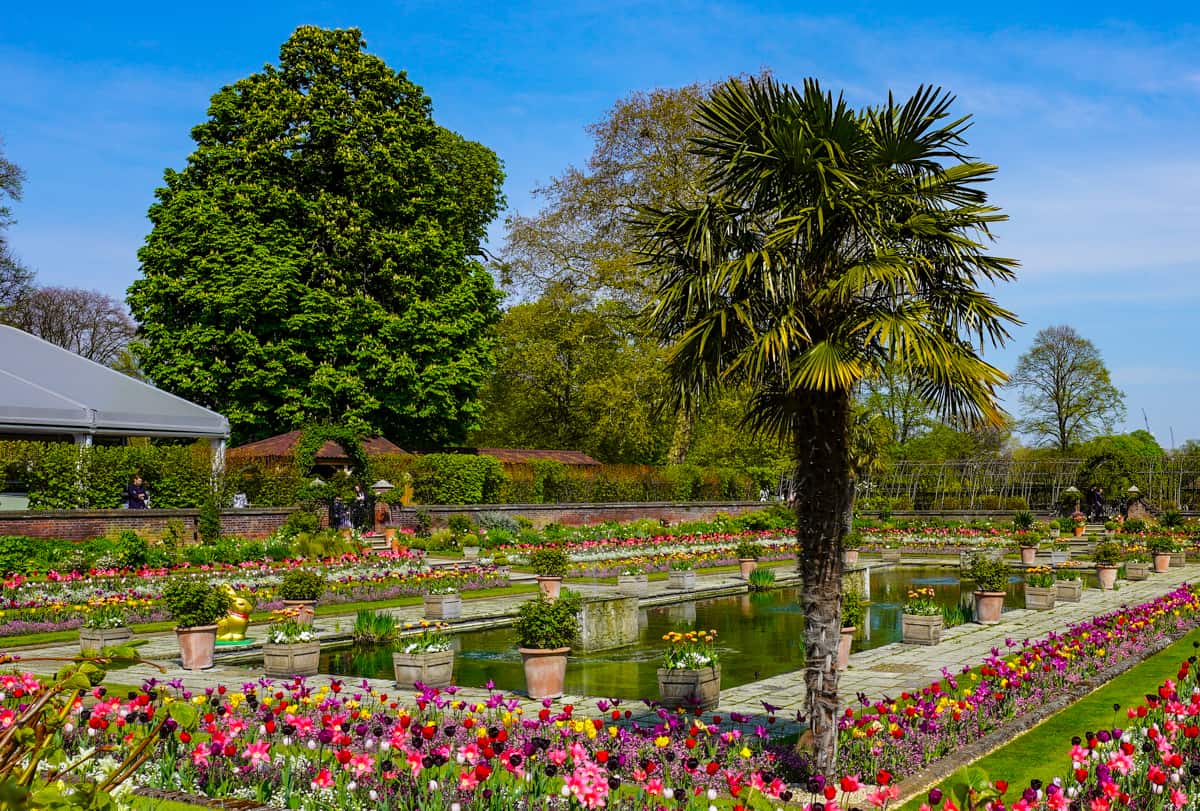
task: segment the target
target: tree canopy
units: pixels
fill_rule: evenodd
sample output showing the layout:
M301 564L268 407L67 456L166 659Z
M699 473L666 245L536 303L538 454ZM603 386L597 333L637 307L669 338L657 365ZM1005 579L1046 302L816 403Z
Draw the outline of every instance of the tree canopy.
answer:
M0 149L0 310L12 305L23 291L27 289L32 279L32 273L22 265L10 249L7 239L6 228L13 223L12 212L8 201L20 201L25 177L23 170L17 165L5 158L2 148ZM0 140L0 147L4 144Z
M1011 383L1021 391L1020 401L1024 412L1019 428L1043 443L1051 444L1064 452L1102 432L1110 432L1113 425L1125 417L1124 394L1112 384L1110 374L1094 344L1068 326L1051 326L1039 331L1030 349L1019 358Z
M303 26L281 47L279 63L217 91L204 121L191 132L197 146L182 171L168 170L149 213L153 228L139 254L143 277L132 284L127 298L140 327L136 353L143 371L156 385L226 414L237 441L251 440L318 421L336 422L416 447L459 442L480 416L477 392L493 363L492 328L498 316L498 296L487 270L476 260L486 227L502 206L500 164L493 152L435 124L428 96L405 76L366 51L360 32Z
M94 290L39 286L26 289L11 305L0 314L0 320L96 362L111 366L119 366L126 359L127 347L135 332L135 327L123 305L109 296Z
M643 208L636 225L642 251L660 283L651 321L656 334L671 345L668 366L677 398L688 402L731 384L752 388L749 417L755 428L783 439L793 454L805 624L807 705L819 773L830 773L835 765L838 674L833 664L840 623L841 543L853 497L852 472L873 454L852 443L853 391L889 365L916 381L921 396L945 416L968 422L1001 422L994 391L1007 377L981 357L981 344L1004 342L1015 318L982 288L1013 278L1015 262L989 253L989 225L1004 218L982 190L997 169L964 154L966 118L950 119L951 95L923 87L907 100L856 111L809 79L802 88L754 79L724 83L697 107L701 134L692 152L706 164L702 192L682 204Z

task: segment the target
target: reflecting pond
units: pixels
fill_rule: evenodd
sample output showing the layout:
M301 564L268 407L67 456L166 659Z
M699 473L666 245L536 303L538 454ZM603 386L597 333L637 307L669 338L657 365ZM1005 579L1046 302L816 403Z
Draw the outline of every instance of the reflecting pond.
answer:
M803 665L803 619L796 587L765 592L713 598L641 610L639 617L640 638L637 644L610 651L572 655L567 671L566 690L569 694L630 698L657 695L656 671L663 649L662 635L675 628L717 628L722 666L722 686L727 688L797 669ZM950 607L971 596L972 583L960 583L957 568L898 567L872 571L867 619L854 642L854 650L864 650L900 640L901 608L910 587L931 586L939 603ZM515 691L524 689L523 669L511 627L455 634L455 684L483 687L490 679L499 690ZM323 652L320 672L390 679L393 675L389 648L345 648ZM1005 601L1006 609L1023 607L1024 583L1018 576L1010 579Z

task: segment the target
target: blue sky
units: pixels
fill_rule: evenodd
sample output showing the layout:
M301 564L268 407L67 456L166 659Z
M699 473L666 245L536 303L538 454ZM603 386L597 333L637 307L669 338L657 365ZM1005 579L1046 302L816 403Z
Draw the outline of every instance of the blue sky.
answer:
M890 89L904 96L924 81L956 92L959 112L973 114L972 151L1001 168L991 193L1013 220L999 229L998 253L1021 260L1020 280L997 294L1026 321L1009 347L988 357L1008 371L1041 326L1068 323L1097 344L1128 400L1128 429L1143 427L1142 410L1162 445L1200 437L1200 261L1196 250L1200 211L1200 15L1190 4L961 4L950 6L776 3L311 3L112 4L24 4L21 21L0 27L0 132L7 157L27 170L26 194L9 235L14 249L44 283L92 287L121 298L137 272L136 252L149 228L145 213L165 167L182 168L191 147L189 129L203 119L212 92L276 59L279 46L298 24L360 27L371 50L427 89L439 122L493 148L506 163L509 210L532 211L531 188L586 158L591 148L583 128L631 91L674 86L768 68L786 82L814 76L860 105L878 103Z

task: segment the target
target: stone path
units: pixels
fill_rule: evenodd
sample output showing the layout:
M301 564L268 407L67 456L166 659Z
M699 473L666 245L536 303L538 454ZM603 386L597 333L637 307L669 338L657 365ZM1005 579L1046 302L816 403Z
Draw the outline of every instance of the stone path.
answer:
M1120 581L1117 591L1084 590L1080 603L1060 603L1054 610L1043 612L1020 610L1005 612L1003 621L995 626L968 625L946 630L941 644L933 648L896 643L853 654L840 680L839 693L851 702L859 691L875 698L925 686L941 677L943 667L953 672L978 664L993 647L1003 648L1006 640L1034 639L1126 604L1146 602L1200 576L1200 565L1190 565L1138 582ZM198 673L181 670L174 633L147 634L143 655L164 669L140 665L111 674L110 681L136 684L147 678L180 678L188 689L198 691L221 684L236 685L260 679L261 667L244 663L249 651L219 651L215 668ZM749 723L759 723L764 717L763 701L782 707L779 718L791 720L803 706L805 694L802 672L797 671L722 690L719 714L738 712L750 717ZM697 592L684 593L666 590L666 581L652 581L640 605L646 607L745 591L745 584L733 573L699 574ZM460 630L469 630L507 623L527 594L463 600L463 620L453 625ZM317 617L316 626L323 640L331 642L347 638L355 620L351 616ZM77 642L16 650L23 658L72 656L78 654ZM393 693L397 691L392 681L345 678L347 685L367 684L372 689ZM418 621L424 612L421 605L388 609L403 621ZM30 661L22 666L34 672L53 673L61 663L52 661ZM615 586L583 583L571 587L586 592L613 594ZM483 699L487 691L460 687L459 695L469 700ZM592 699L565 695L558 703L589 707ZM781 586L795 582L795 574L777 568ZM538 710L543 704L522 699L527 709ZM317 683L328 681L329 676L317 676ZM921 558L920 565L930 565L930 558ZM791 722L776 729L795 728Z

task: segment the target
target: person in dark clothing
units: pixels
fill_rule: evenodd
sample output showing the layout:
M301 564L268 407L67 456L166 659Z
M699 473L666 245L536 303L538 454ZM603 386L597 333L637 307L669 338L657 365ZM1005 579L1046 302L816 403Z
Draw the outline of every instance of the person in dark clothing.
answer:
M140 475L134 475L130 483L126 488L124 497L125 501L125 506L129 509L146 509L149 507L147 490Z

